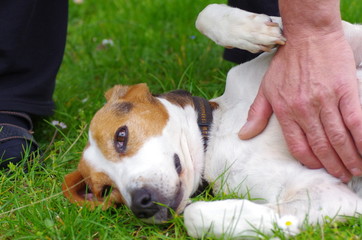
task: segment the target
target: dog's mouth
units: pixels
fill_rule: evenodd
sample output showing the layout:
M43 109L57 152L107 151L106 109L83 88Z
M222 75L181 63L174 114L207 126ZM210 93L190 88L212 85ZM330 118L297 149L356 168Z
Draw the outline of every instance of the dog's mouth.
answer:
M88 202L98 202L101 204L106 202L112 206L116 208L119 208L124 202L119 196L119 192L117 188L113 187L110 185L104 185L101 189L101 191L96 193L91 189L89 185L85 184L85 186L76 190L76 195L82 197L80 198Z

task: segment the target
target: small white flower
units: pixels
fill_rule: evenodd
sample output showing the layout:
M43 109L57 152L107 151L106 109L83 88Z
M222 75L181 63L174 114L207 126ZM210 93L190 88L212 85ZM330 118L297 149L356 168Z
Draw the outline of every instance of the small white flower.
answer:
M65 123L61 122L60 121L59 125L62 129L66 129L67 127L67 125Z
M54 120L50 123L55 126L59 125L59 121L58 120Z
M107 46L107 45L112 46L114 45L114 43L112 39L103 39L102 41L102 45Z
M291 235L295 235L299 233L299 227L298 229L299 222L297 218L295 216L291 215L286 215L282 217L277 221L278 226L287 233Z
M85 1L83 0L74 0L72 1L76 4L81 4Z
M67 125L65 123L61 122L57 121L59 120L54 120L50 123L54 126L59 127L62 129L66 129L67 127Z

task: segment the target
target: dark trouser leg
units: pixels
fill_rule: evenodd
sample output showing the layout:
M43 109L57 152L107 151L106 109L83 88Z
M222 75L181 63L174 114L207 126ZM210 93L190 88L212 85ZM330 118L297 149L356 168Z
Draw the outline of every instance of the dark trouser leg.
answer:
M230 6L235 7L251 12L258 13L262 13L271 16L279 16L278 0L229 0L228 3ZM234 48L235 49L225 49L223 59L240 64L239 63L245 62L250 60L254 58L260 54L253 54L246 51Z
M7 110L24 112L36 115L48 115L52 113L54 106L52 99L55 83L55 78L63 57L67 26L67 16L68 0L0 0L0 110Z
M24 156L24 148L28 147L30 152L34 151L38 148L31 138L31 120L24 113L35 115L48 115L52 114L54 107L52 96L54 89L56 76L63 57L67 27L67 20L68 0L0 0L0 159L7 161L0 161L0 169L6 167L9 162L18 163Z

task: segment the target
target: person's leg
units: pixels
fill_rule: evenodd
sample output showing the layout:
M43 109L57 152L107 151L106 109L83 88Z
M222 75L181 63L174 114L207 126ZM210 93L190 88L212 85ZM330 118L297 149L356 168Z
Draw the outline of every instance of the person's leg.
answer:
M0 159L13 158L12 162L17 163L22 157L22 147L30 144L28 135L25 133L21 136L19 127L25 128L25 132L31 131L31 126L25 114L30 115L49 115L53 113L54 105L52 99L55 83L55 78L63 57L67 27L67 19L68 1L64 0L2 0L0 3L0 33ZM0 168L6 166L8 162L0 162ZM19 112L23 114L12 114L12 112ZM10 138L13 133L16 138ZM8 125L15 125L15 128Z
M250 12L259 13L265 14L271 16L279 16L278 0L228 0L228 5L230 6L239 8ZM234 48L235 49L225 49L223 57L226 60L239 64L250 60L254 58L260 54L255 54L242 50Z

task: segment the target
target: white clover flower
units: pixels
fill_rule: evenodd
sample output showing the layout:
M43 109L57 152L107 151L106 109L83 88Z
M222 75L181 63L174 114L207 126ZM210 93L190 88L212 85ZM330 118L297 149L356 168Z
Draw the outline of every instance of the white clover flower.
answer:
M277 224L283 231L291 235L295 235L299 233L299 227L298 229L299 222L297 218L295 216L291 215L286 215L277 220Z

